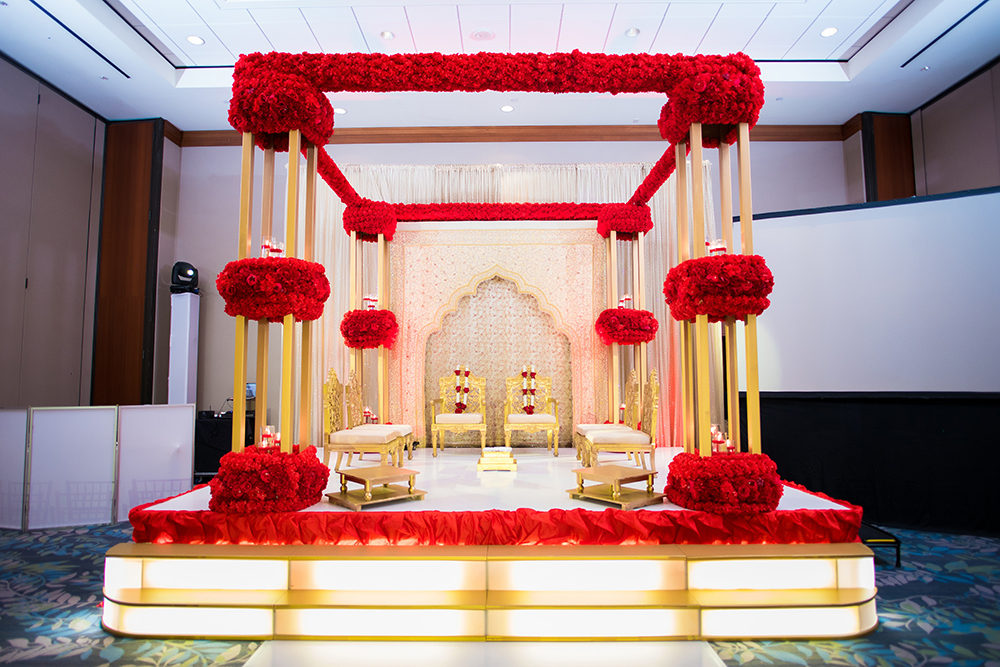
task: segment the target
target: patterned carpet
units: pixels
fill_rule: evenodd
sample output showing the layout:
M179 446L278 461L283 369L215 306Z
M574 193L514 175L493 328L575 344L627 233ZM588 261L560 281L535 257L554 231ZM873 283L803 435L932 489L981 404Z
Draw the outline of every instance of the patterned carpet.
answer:
M860 639L840 641L750 642L716 642L712 645L728 665L848 665L852 666L937 665L1000 667L1000 539L893 530L903 543L902 568L893 568L888 551L877 554L878 612L881 626L873 633ZM102 631L100 624L103 555L112 544L129 540L131 529L127 523L112 526L41 531L26 534L0 529L0 664L35 665L170 666L183 667L243 665L257 648L257 643L183 640L169 641L114 638Z

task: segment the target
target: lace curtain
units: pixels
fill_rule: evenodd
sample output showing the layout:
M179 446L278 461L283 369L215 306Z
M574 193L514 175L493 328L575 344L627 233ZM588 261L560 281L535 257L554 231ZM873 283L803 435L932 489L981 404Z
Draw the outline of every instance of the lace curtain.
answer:
M626 202L652 167L654 163L597 164L511 165L341 165L342 172L361 196L380 201L412 203L468 202L594 202L599 203ZM662 285L668 270L676 261L676 182L672 176L650 202L655 228L645 236L646 304L634 304L653 312L660 323L660 332L650 346L650 368L657 368L660 379L660 408L656 440L661 447L680 441L679 420L679 347L676 323L670 318L662 296ZM325 264L332 291L322 318L314 329L315 351L311 360L316 387L321 384L329 367L335 369L342 381L346 381L349 359L338 328L342 316L348 309L348 237L342 226L343 205L330 189L321 185L317 198L317 260ZM706 238L717 238L711 188L710 163L705 162ZM371 244L363 244L371 257L365 262L366 286L376 284ZM317 388L311 393L313 414L321 414L321 391ZM319 419L314 419L313 441L318 442L322 434ZM374 403L374 394L365 397L368 404Z

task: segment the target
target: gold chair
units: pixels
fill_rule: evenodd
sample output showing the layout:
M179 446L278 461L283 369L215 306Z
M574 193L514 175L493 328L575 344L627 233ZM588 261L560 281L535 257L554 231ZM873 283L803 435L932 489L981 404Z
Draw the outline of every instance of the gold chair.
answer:
M456 381L460 381L464 389L466 367L459 367L460 375L451 375L439 379L440 397L431 401L432 416L431 423L432 447L432 455L436 457L437 453L438 439L440 433L442 451L444 446L444 433L449 432L461 433L468 432L480 432L481 449L486 449L485 397L485 378L469 375L468 380L469 392L464 394L466 408L460 413L455 412ZM446 412L445 406L450 407Z
M339 384L335 371L330 370L324 389L324 463L329 467L329 453L334 452L338 453L334 470L340 470L343 454L348 454L347 466L351 465L353 454L379 453L383 465L390 461L398 467L402 467L402 451L407 441L407 432L412 443L412 430L409 426L381 425L362 425L363 413L360 383L352 372L345 392L347 407L347 428L334 428L341 425L338 407L341 403L337 396ZM344 392L342 386L339 391Z
M597 430L587 434L585 447L587 460L584 465L595 467L599 465L598 456L600 452L627 453L630 458L634 456L636 461L643 469L655 470L655 446L659 389L656 369L651 372L644 390L641 419L638 429L611 429ZM647 467L645 456L648 456L649 464Z
M630 373L625 386L624 397L625 408L624 423L603 423L577 424L574 431L573 442L577 457L585 466L589 466L589 453L587 449L587 434L602 430L613 430L617 429L628 430L635 429L639 415L639 383L637 373L634 368Z
M510 447L512 431L523 431L529 433L546 432L548 450L554 450L554 456L558 457L558 434L559 430L558 411L558 403L552 396L552 377L535 377L534 414L527 414L524 409L523 376L507 377L504 410L504 432L505 446Z

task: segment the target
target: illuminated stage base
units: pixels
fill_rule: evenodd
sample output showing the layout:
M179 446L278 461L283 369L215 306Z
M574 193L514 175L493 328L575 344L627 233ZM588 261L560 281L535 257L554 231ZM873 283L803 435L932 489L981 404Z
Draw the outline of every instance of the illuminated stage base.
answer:
M877 626L873 552L858 542L807 544L496 544L417 546L402 539L385 546L338 544L159 544L148 542L116 545L106 555L103 624L113 634L141 637L280 639L562 640L566 641L752 638L832 638L858 636ZM358 534L370 534L376 524L387 530L386 516L419 508L425 521L453 519L463 507L482 511L462 514L469 523L499 509L530 507L543 518L561 507L575 510L552 515L584 526L624 532L631 520L690 515L667 503L629 512L569 498L565 491L578 464L571 450L556 459L543 450L518 450L518 472L476 472L476 450L446 450L433 460L426 451L416 452L412 467L420 471L427 500L354 513L326 502L284 521L301 520L300 538L338 516L351 520L345 526ZM141 521L212 522L205 488L131 514L138 533ZM784 510L774 513L774 523L784 514L822 518L829 527L848 508L787 488ZM707 515L699 523L720 533L728 520ZM225 527L234 532L246 518L231 517ZM658 457L664 479L667 456Z

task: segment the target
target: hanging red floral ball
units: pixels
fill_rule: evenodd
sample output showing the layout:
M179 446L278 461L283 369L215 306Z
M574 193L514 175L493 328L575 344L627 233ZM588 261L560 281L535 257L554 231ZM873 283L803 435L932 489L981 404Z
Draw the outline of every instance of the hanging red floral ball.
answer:
M761 256L754 255L727 254L687 260L670 269L664 283L663 292L673 318L678 321L694 319L698 315L708 315L709 321L718 322L729 316L745 320L747 314L760 315L770 304L768 297L774 286L773 276Z
M359 204L349 204L345 209L343 216L344 231L357 233L358 238L364 241L377 242L379 234L383 234L386 241L391 241L395 232L397 221L395 210L391 204L385 202L362 199Z
M346 312L340 326L340 330L346 346L353 348L370 349L382 346L390 348L396 340L399 329L397 321L393 312L389 310L353 310Z
M251 320L281 321L286 315L294 315L298 321L315 320L322 315L324 304L330 294L330 287L323 265L295 258L281 257L265 258L247 258L229 262L216 279L216 287L226 303L225 312L232 316L243 316Z
M657 332L659 324L654 315L649 311L640 309L624 308L605 309L599 316L595 324L595 329L602 341L608 345L615 343L628 345L653 341Z
M638 205L625 203L623 204L606 204L600 210L598 216L597 231L603 238L608 238L611 231L615 231L619 240L635 239L639 233L645 234L653 228L650 207L645 204Z

